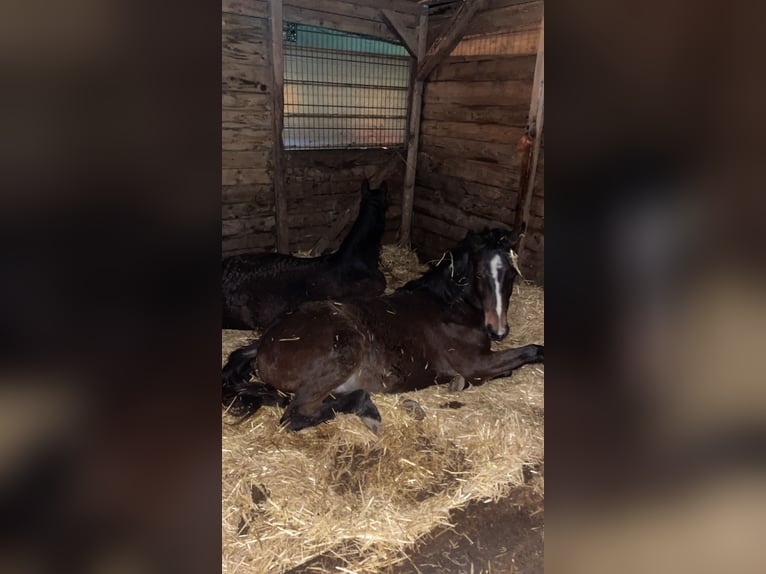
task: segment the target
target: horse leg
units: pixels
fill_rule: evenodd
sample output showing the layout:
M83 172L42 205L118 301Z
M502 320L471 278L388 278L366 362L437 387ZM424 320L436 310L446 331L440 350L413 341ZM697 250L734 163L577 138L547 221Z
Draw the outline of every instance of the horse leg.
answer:
M350 393L335 398L329 401L330 406L336 413L341 412L355 414L359 416L364 424L374 433L378 435L381 421L380 413L372 401L369 392L364 389L358 389Z
M349 393L335 396L331 395L320 402L314 401L310 402L293 400L285 411L280 422L290 430L296 431L328 421L335 417L337 413L349 413L358 415L367 427L377 435L381 421L381 417L368 392L362 388Z
M544 356L544 346L531 344L522 347L500 351L484 353L478 356L466 357L464 361L458 361L463 364L455 365L457 371L467 379L483 381L503 376L508 376L512 371L525 364L543 362Z

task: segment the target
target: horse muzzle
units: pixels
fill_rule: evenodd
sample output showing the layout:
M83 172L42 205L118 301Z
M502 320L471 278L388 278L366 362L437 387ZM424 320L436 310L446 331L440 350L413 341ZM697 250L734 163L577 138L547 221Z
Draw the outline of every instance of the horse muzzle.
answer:
M490 338L495 341L499 341L505 338L508 334L509 330L507 326L503 326L496 330L492 325L486 325L486 330Z

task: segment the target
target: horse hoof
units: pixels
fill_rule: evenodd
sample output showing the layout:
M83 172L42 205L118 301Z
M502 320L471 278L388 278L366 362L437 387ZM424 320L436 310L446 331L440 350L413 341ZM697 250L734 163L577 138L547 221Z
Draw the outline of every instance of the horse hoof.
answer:
M370 417L360 417L363 422L374 434L378 435L380 427L380 421Z
M465 379L462 375L456 375L450 382L449 387L450 391L457 392L461 391L465 388L466 384Z
M420 404L413 400L409 399L403 401L402 405L407 412L416 420L420 421L425 419L426 414Z

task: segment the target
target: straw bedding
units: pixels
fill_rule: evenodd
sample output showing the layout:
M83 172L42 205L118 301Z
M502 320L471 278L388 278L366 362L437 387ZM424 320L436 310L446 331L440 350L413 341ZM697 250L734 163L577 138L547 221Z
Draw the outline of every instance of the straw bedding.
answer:
M222 422L222 518L223 570L226 574L271 572L282 573L320 555L334 556L341 565L336 572L377 573L406 558L407 549L439 525L448 525L449 511L476 499L497 499L525 483L524 475L543 462L543 365L526 365L508 377L453 393L445 385L399 395L377 395L373 397L383 420L379 437L370 432L356 415L340 415L331 422L293 433L277 428L282 409L264 408L242 425L225 415ZM510 336L496 348L543 342L543 289L517 280L509 312ZM414 253L392 246L384 246L381 262L391 290L424 271ZM254 337L243 331L223 331L223 360L234 349ZM538 474L527 487L542 495L544 481ZM417 402L421 408L406 408L408 400Z

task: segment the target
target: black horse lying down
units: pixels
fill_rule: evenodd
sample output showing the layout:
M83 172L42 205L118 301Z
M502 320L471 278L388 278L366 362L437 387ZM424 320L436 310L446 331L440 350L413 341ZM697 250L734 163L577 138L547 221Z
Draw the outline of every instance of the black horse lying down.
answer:
M518 241L503 230L493 229L477 234L471 233L434 268L388 296L305 303L267 329L259 341L232 352L223 370L223 403L233 414L247 416L263 405L288 406L281 420L289 429L298 430L333 418L337 412L355 413L376 433L379 427L380 416L368 393L393 393L409 391L448 381L462 390L466 380L477 383L509 374L521 365L543 361L543 346L533 345L495 352L491 352L491 340L500 340L508 334L507 311L516 271L508 254ZM249 383L249 376L255 369L262 383Z
M378 268L378 263L385 220L387 186L384 182L378 190L370 190L367 179L362 184L362 196L358 216L345 240L335 253L312 258L301 258L279 253L236 255L223 260L222 290L223 294L223 329L255 329L268 326L279 316L306 301L343 298L358 295L377 295L383 292L386 285L385 278Z

